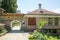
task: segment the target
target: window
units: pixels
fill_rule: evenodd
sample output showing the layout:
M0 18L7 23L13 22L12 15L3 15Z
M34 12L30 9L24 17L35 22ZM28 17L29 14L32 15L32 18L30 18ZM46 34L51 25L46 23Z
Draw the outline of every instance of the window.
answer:
M48 18L48 25L52 26L53 24L53 19L52 18Z
M57 26L58 26L58 18L55 18L54 25Z

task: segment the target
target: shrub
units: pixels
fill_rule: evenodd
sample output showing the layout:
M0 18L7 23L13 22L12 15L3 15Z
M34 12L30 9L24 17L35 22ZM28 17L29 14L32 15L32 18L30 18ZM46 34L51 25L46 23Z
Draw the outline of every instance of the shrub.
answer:
M41 20L39 24L38 30L37 31L35 30L33 34L30 36L29 35L29 40L58 40L57 37L50 36L49 37L50 33L44 34L42 34L39 30L43 27L46 22L46 21ZM60 38L60 37L59 36L59 38Z
M0 31L0 36L5 35L3 34L7 33L6 29L4 29Z
M31 35L30 34L29 39L33 39L33 35Z
M29 40L58 40L58 38L56 37L50 36L46 34L43 34L35 30L33 34L29 36Z
M35 30L33 34L34 35L29 36L29 39L34 40L32 39L37 40L43 40L43 35L37 31Z

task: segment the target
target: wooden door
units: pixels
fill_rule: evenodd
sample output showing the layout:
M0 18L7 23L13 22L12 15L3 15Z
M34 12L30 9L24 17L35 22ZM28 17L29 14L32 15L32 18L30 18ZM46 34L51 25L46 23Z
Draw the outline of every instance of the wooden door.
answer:
M28 25L36 25L36 18L28 18Z

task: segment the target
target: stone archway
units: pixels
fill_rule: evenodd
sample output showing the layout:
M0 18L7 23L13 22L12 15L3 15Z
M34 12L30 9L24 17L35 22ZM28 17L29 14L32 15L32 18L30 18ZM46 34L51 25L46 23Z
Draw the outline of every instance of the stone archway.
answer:
M21 30L21 22L18 20L13 20L12 22L11 20L10 26L12 30ZM17 25L13 25L14 22L20 23Z

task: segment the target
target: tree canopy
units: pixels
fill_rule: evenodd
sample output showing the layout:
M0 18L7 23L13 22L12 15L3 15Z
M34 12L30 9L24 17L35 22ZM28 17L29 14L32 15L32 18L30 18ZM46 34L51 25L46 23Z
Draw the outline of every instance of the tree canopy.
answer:
M1 1L3 0L0 0L0 8L1 6Z
M17 0L2 0L1 4L1 8L3 8L4 9L6 13L16 13L17 7Z

